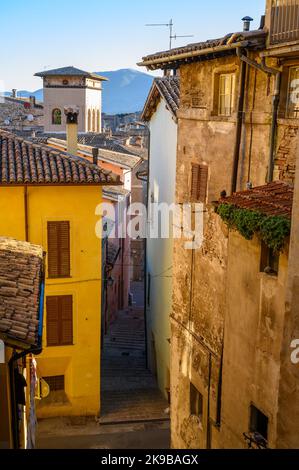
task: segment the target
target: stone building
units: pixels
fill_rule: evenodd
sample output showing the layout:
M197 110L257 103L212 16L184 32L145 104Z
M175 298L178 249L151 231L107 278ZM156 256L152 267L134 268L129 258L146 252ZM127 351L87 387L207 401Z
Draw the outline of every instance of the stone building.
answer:
M243 448L248 446L299 447L298 422L298 371L290 360L289 338L296 333L295 322L297 318L295 260L289 255L287 241L279 256L263 244L258 236L252 234L252 240L246 240L235 231L229 230L215 211L215 202L227 195L268 184L258 194L260 202L253 212L266 217L268 213L263 205L265 194L277 205L272 215L278 218L281 201L280 192L272 188L273 181L281 181L289 209L288 213L280 214L284 220L290 219L291 189L295 180L298 125L296 95L296 85L299 72L298 31L298 5L286 0L280 3L268 0L259 31L248 31L248 17L243 31L228 35L222 38L150 55L144 58L141 64L149 69L173 70L180 75L181 102L178 117L178 134L176 180L176 202L180 204L194 202L203 204L204 241L200 249L186 251L183 238L174 242L173 261L173 302L171 318L171 392L172 446L178 448ZM291 250L296 253L296 223L292 224ZM231 203L236 209L241 196L237 194ZM298 222L295 202L293 221ZM290 17L297 23L290 27Z
M36 76L43 78L44 96L44 132L48 132L61 133L65 132L66 118L63 108L74 105L79 108L79 114L78 131L81 133L90 132L101 133L102 126L101 121L102 89L102 81L108 80L98 75L83 71L74 67L66 67L37 73Z

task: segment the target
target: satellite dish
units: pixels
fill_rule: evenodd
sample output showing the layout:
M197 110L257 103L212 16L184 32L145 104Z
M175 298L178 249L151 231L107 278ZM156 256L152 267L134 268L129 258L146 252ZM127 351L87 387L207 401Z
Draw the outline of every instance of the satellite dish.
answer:
M30 113L27 117L27 119L30 123L31 122L34 120L34 116L31 114Z

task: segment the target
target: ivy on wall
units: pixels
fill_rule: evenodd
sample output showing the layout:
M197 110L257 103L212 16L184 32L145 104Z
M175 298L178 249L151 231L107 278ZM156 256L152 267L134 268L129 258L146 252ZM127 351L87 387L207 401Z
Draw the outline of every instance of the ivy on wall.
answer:
M281 216L267 216L259 212L246 209L241 209L231 204L220 204L216 210L218 214L227 225L230 228L237 230L245 239L250 240L253 238L254 234L257 234L262 241L270 248L279 253L283 248L286 238L290 235L291 221Z

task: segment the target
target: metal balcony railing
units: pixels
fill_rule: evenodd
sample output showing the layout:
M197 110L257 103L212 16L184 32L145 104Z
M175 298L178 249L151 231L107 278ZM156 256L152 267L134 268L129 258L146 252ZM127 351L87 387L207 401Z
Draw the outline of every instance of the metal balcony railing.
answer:
M284 42L290 42L294 41L299 40L299 0L272 0L271 15L270 40L270 44L278 44Z

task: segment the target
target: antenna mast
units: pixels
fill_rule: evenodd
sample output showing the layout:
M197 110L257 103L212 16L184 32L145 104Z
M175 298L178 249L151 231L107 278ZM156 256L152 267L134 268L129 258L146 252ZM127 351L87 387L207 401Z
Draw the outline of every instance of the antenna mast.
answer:
M169 49L172 49L172 40L174 39L186 37L195 37L192 35L179 35L173 34L173 30L174 24L172 19L170 19L168 23L162 23L146 24L145 26L153 27L160 26L165 26L169 28Z

